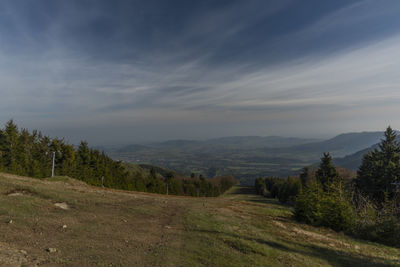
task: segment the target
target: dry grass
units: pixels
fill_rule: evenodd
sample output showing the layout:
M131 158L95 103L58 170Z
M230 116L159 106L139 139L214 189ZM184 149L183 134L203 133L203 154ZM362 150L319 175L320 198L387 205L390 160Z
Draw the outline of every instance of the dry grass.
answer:
M30 266L34 265L45 266L225 266L302 266L396 265L400 263L400 250L353 239L326 229L312 227L293 222L290 208L269 200L253 195L245 188L236 188L221 198L196 198L167 196L106 189L89 186L81 182L64 177L48 180L41 180L5 174L0 174L0 266ZM55 248L57 252L46 252L47 248ZM54 205L60 202L67 210Z

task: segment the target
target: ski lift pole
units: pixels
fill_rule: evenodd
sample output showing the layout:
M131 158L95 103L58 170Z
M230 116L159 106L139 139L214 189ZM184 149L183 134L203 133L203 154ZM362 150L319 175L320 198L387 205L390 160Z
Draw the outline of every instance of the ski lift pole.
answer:
M53 152L52 163L52 170L51 177L54 177L55 165L55 153L57 152Z

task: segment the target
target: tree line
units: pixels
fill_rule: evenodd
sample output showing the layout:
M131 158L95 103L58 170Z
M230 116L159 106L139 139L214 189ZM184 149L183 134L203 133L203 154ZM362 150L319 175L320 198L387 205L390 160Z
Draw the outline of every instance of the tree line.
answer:
M68 176L85 182L91 185L120 189L166 194L167 183L170 194L194 196L217 196L223 193L237 182L233 177L219 177L214 179L177 177L177 175L171 172L161 174L156 172L155 168L148 173L130 171L128 164L111 159L103 152L89 147L87 142L83 141L76 147L67 143L62 139L49 137L36 130L30 132L26 129L19 129L12 119L0 131L0 171L14 174L39 178L43 178L51 176L53 153L55 166L55 176Z
M361 166L357 172L353 175L348 171L335 167L332 163L332 159L329 153L324 153L318 168L304 168L299 176L283 179L275 177L259 178L254 182L257 193L266 197L275 198L294 207L294 217L299 221L316 226L324 226L353 235L357 237L390 245L400 247L400 146L395 132L388 126L378 148L364 155Z

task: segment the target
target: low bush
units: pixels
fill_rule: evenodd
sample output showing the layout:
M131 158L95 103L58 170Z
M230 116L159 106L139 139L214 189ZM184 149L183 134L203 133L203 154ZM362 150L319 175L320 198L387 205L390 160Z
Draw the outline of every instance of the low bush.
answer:
M297 220L316 226L323 226L331 228L337 231L346 231L348 232L352 230L355 222L354 219L355 214L350 202L337 191L325 192L319 183L313 183L298 195L295 205L294 215Z

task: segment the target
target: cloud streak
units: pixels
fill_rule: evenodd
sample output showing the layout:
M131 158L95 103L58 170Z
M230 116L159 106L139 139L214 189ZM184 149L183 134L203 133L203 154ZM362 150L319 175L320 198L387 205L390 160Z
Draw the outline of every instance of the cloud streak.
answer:
M400 123L396 115L400 94L398 73L400 69L400 23L394 21L400 9L398 1L388 1L388 5L382 5L374 1L337 2L323 5L318 1L305 5L301 1L230 1L218 3L200 2L192 7L178 0L168 7L161 2L115 1L114 5L106 1L93 2L89 1L38 1L36 8L17 2L6 1L2 3L2 23L0 27L0 78L2 95L0 99L1 121L13 118L28 128L41 128L53 135L65 136L73 142L83 138L95 143L134 142L173 138L203 138L224 135L272 135L288 132L292 135L320 136L348 131L383 129L388 122L395 126Z

